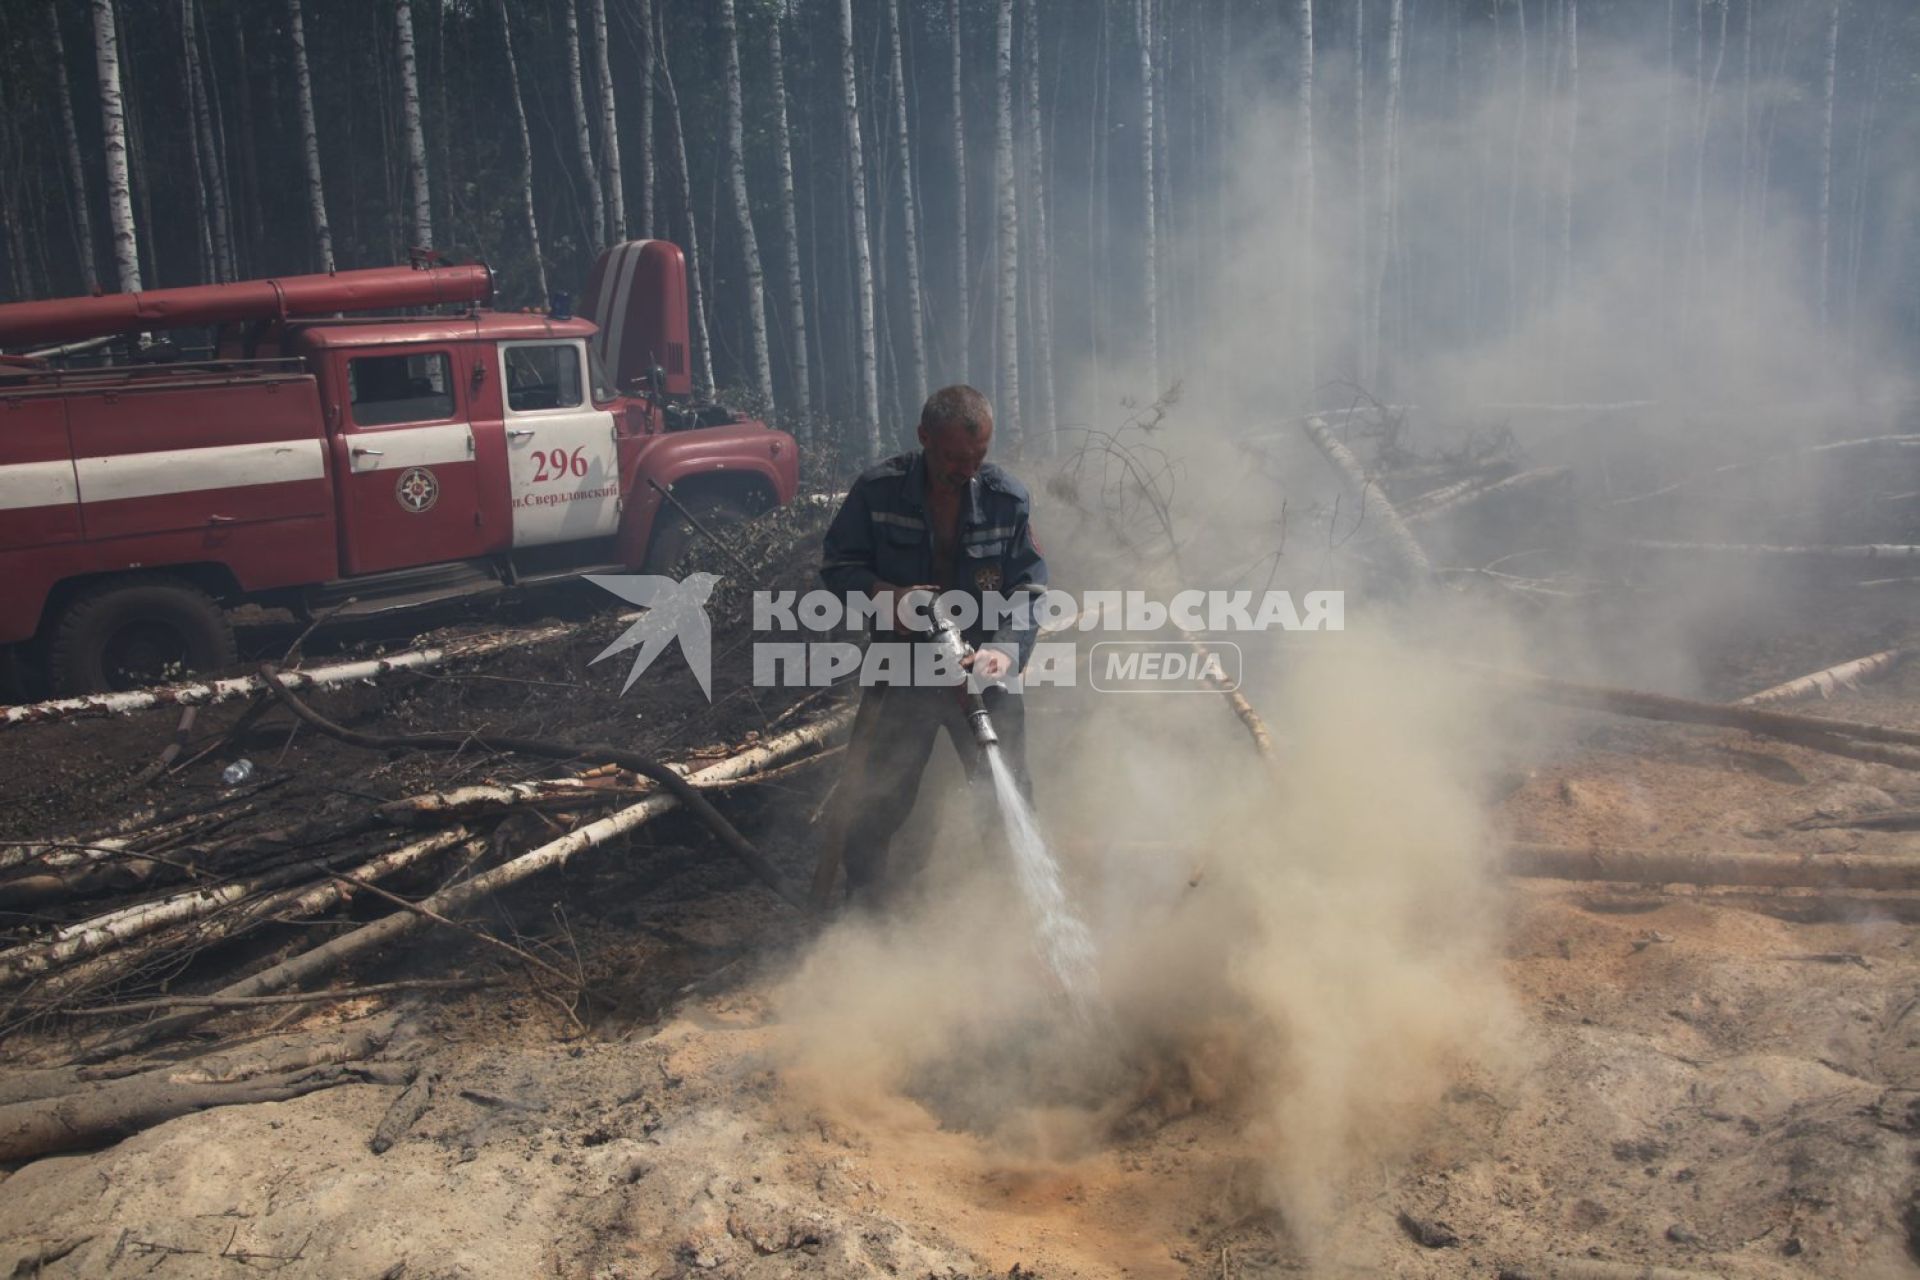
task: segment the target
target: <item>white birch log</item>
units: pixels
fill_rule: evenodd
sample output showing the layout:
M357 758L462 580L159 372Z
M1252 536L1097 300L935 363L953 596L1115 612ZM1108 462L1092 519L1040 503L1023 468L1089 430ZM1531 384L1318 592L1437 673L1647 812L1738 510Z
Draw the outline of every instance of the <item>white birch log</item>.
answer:
M1014 442L1025 434L1021 416L1018 330L1019 222L1014 170L1012 96L1013 61L1012 56L1013 0L998 0L996 22L995 127L996 277L998 283L996 313L996 426Z
M530 254L535 273L539 298L543 303L551 296L541 246L535 202L533 156L512 36L511 22L506 0L496 0L501 30L503 56L519 149L520 163L519 180L522 209L528 232ZM289 0L296 6L300 0Z
M1419 525L1481 503L1488 499L1543 484L1564 479L1571 474L1569 468L1562 466L1549 466L1530 469L1501 479L1480 482L1422 503L1417 513L1403 516L1408 525Z
M747 182L744 146L744 113L735 0L719 0L726 110L725 161L736 233L740 244L746 285L750 366L753 385L763 404L771 406L774 397L766 315L764 272L755 231Z
M433 894L418 905L444 917L543 871L563 865L576 854L604 844L677 807L678 799L663 791L517 857L500 866ZM317 979L350 959L425 928L430 922L417 912L401 910L213 993L223 999L271 994ZM851 722L855 708L848 706L808 725L772 739L755 748L691 773L688 780L698 785L737 780L770 771L802 755L820 749ZM94 1061L117 1055L203 1022L211 1012L190 1011L133 1028L89 1049L85 1056Z
M294 66L297 118L305 176L309 220L319 257L320 269L328 274L336 270L331 232L326 207L311 78L301 0L286 0Z
M903 243L910 340L910 385L902 399L908 406L917 406L930 392L926 343L926 315L920 266L920 231L912 152L900 24L901 0L885 0L890 63L891 111L899 162L903 212Z
M1885 544L1790 546L1702 543L1655 540L1628 539L1622 545L1644 550L1785 559L1870 559L1920 562L1920 545Z
M52 1L48 0L44 21L50 36L55 91L61 126L62 160L71 200L75 246L85 285L89 292L98 292L101 286L95 252L91 206L84 162L80 146L68 73L66 49L61 31L58 11Z
M1893 648L1843 663L1793 679L1738 699L1735 705L1754 706L1793 700L1817 694L1823 700L1830 699L1837 688L1855 689L1860 682L1888 672L1911 652L1902 648Z
M414 248L427 249L433 245L431 193L411 11L411 0L396 0L394 13L402 98L402 120L406 146L409 189L410 231Z
M138 235L132 204L127 123L120 74L118 45L113 0L91 0L91 8L106 160L108 212L115 260L117 288L125 294L142 289L139 261Z
M873 269L867 212L866 169L859 110L851 0L839 0L839 57L843 136L847 157L852 243L855 271L855 331L857 362L857 388L856 407L868 459L879 458L884 451L880 420Z
M205 918L261 893L263 888L273 888L258 876L210 887L199 887L154 901L132 905L62 927L45 940L0 951L0 984L16 983L122 947L163 928ZM471 834L464 827L454 827L384 854L355 870L361 879L384 877L467 839ZM287 875L325 874L296 866L284 870Z
M1348 488L1362 503L1367 516L1379 524L1386 545L1395 561L1396 572L1409 581L1417 583L1432 580L1433 571L1426 553L1379 486L1369 479L1358 460L1345 445L1335 438L1318 417L1305 420L1303 427L1309 438L1335 468Z
M62 699L0 708L0 727L68 719L100 717L154 708L213 704L266 691L266 686L256 675ZM535 646L574 634L570 626L553 626L514 632L502 632L451 640L441 645L374 658L286 672L280 677L289 689L298 690L372 680L391 673L435 667L454 661L483 656L510 648Z
M802 431L810 434L809 420L814 407L798 224L782 30L785 15L778 10L769 17L768 35L774 114L777 177L787 278L786 284L792 372L794 383L794 408L801 417Z
M622 165L616 103L609 52L606 0L590 0L594 63L599 96L601 139L606 174L605 193L608 243L621 243L627 238Z
M586 191L582 210L591 253L596 253L606 245L605 203L599 168L594 155L583 81L581 45L576 0L559 0L563 15L564 45L572 126L582 181Z

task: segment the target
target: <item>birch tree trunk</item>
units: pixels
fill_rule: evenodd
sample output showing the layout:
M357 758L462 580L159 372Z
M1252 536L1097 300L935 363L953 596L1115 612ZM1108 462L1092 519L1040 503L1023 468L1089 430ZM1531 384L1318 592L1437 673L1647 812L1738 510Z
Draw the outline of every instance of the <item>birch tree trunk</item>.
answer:
M1387 92L1382 142L1384 176L1382 185L1380 218L1382 234L1372 307L1375 357L1372 376L1376 380L1389 352L1388 332L1389 322L1385 301L1388 281L1396 264L1399 185L1399 127L1404 19L1404 0L1391 0L1387 47Z
M214 128L205 73L200 52L195 0L181 0L182 30L189 97L208 210L214 280L222 281L234 279L234 259L225 181L218 140Z
M1749 203L1752 192L1752 142L1753 34L1754 0L1746 0L1742 29L1743 55L1740 118L1740 179L1736 218L1735 247L1736 279L1744 289L1746 274Z
M1568 116L1565 163L1560 214L1560 261L1559 280L1562 317L1557 337L1556 378L1564 394L1571 313L1567 309L1573 294L1573 234L1580 112L1579 19L1578 0L1567 0L1566 26L1568 77L1567 104Z
M839 45L844 138L848 159L848 179L855 273L856 333L859 423L866 436L866 457L877 458L883 451L879 412L877 355L874 309L873 268L867 218L866 171L859 113L851 0L839 0Z
M1526 0L1515 0L1517 23L1518 60L1517 95L1510 161L1507 220L1507 249L1508 331L1517 331L1520 323L1520 282L1518 240L1518 217L1522 145L1527 121L1527 101L1530 55L1526 18Z
M791 139L788 116L782 30L784 3L769 16L769 49L775 112L776 161L786 266L792 373L794 381L794 409L802 417L801 428L811 433L804 420L813 412L804 285L800 254Z
M196 55L192 35L192 21L189 0L178 0L179 31L182 37L183 57L183 79L187 100L185 139L194 215L192 225L197 251L197 277L200 282L220 280L220 268L215 252L212 215L206 178L207 161L204 151L206 136L198 126L198 118L204 106L195 68Z
M310 224L318 250L321 271L332 273L335 269L334 253L326 206L301 0L285 0L292 46L295 81L297 114L306 180Z
M640 25L643 43L640 71L640 105L641 185L638 226L633 230L640 237L653 237L656 230L656 195L657 169L655 155L654 102L657 54L652 0L638 0Z
M683 123L664 38L664 22L657 16L655 33L658 50L657 75L667 106L670 149L682 200L682 217L685 226L683 247L688 267L693 354L691 374L696 397L711 398L715 387L710 338L705 308L701 260L690 171L687 156Z
M1354 347L1353 366L1363 381L1370 366L1371 327L1368 323L1372 268L1370 241L1368 139L1366 81L1366 0L1354 0L1353 106L1354 160L1353 229L1356 240L1352 298Z
M1152 0L1135 0L1135 20L1141 80L1142 102L1141 156L1143 179L1143 243L1141 257L1143 273L1143 317L1149 366L1153 373L1156 397L1164 379L1159 323L1158 237L1155 210L1157 198L1154 144L1154 86Z
M1024 83L1028 173L1030 252L1027 256L1032 299L1030 314L1034 326L1031 367L1036 377L1034 427L1041 434L1048 453L1057 448L1057 418L1053 340L1053 281L1049 219L1045 135L1040 92L1041 69L1039 21L1039 0L1023 0Z
M535 204L533 162L529 134L513 46L511 23L506 0L495 0L501 27L502 44L508 87L520 151L520 180L523 213L527 224L530 252L535 272L539 299L543 304L551 295L541 247ZM290 0L296 6L299 0Z
M52 0L47 1L44 20L51 39L51 52L62 134L62 157L72 205L72 226L77 259L86 289L90 293L99 291L100 285L92 227L91 208L68 76L66 52L57 10Z
M1818 209L1817 243L1818 263L1818 319L1823 341L1830 335L1832 314L1831 299L1831 236L1835 109L1841 0L1832 0L1827 31L1823 119L1821 142L1821 185Z
M415 248L430 248L433 242L431 200L426 144L423 125L410 0L396 0L395 17L401 83L403 126L407 148L411 217L411 234Z
M947 17L950 52L951 123L954 166L954 183L956 288L953 303L958 379L963 382L971 380L971 296L972 282L968 238L968 175L963 84L963 56L960 0L948 0Z
M1689 213L1688 238L1687 308L1689 319L1696 313L1693 304L1700 275L1698 260L1705 246L1705 177L1713 104L1726 53L1729 0L1710 0L1719 9L1719 28L1715 56L1710 73L1705 76L1699 95L1695 125L1694 174ZM1709 0L1702 0L1700 23L1704 41L1705 7Z
M563 11L566 66L573 126L586 196L584 203L584 229L589 239L589 253L597 253L606 243L605 199L593 150L583 82L581 48L576 0L559 0Z
M1018 441L1024 433L1020 407L1018 328L1018 209L1014 175L1012 100L1012 58L1013 0L998 0L996 24L996 97L995 184L997 223L996 375L998 382L996 421L1011 441ZM1152 203L1152 189L1148 189L1148 208ZM1150 0L1137 0L1144 7Z
M1313 89L1315 62L1313 19L1313 0L1299 0L1298 128L1300 133L1297 181L1298 185L1301 270L1302 349L1305 374L1303 399L1311 409L1313 392L1317 384L1316 232L1315 221L1316 190L1313 123Z
M133 213L125 106L122 92L113 0L91 0L106 160L108 208L116 268L116 283L121 292L135 292L142 288L138 256L138 236Z
M903 244L911 342L910 347L912 384L902 401L911 409L929 394L926 342L926 320L920 264L919 214L916 196L899 15L901 0L886 0L892 91L892 113L900 164L903 211Z
M616 103L609 54L606 0L590 0L594 45L595 72L599 91L601 138L606 171L606 218L609 243L619 243L626 239L625 201Z
M764 273L753 222L746 176L742 90L737 26L734 0L719 0L721 34L724 45L724 82L726 101L726 162L734 216L746 275L751 369L755 389L765 406L773 404L773 387L766 318Z

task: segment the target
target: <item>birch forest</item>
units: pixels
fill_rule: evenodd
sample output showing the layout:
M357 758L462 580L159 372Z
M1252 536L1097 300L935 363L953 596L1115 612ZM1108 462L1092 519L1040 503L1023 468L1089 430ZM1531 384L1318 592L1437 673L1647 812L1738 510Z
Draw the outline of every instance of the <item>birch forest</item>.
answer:
M599 246L633 236L671 238L690 258L697 382L737 404L770 413L851 461L891 449L931 387L969 380L994 395L1007 443L1045 450L1063 427L1183 388L1235 387L1231 413L1277 412L1418 395L1557 401L1861 392L1920 329L1920 8L1904 0L10 0L0 12L0 296L34 298L387 264L420 250L493 264L507 307L577 293Z

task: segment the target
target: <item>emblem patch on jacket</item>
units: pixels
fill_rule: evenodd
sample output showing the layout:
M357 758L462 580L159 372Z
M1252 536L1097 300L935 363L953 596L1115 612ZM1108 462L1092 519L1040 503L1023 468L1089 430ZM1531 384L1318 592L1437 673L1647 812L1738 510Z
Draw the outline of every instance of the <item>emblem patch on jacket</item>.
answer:
M975 591L982 593L996 591L1000 588L1002 581L1002 571L998 565L976 567L973 573Z

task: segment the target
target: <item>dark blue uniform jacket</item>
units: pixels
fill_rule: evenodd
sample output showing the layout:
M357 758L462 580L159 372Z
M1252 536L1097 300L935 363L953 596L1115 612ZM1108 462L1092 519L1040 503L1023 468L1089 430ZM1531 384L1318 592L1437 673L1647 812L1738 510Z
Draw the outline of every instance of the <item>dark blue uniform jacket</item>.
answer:
M980 597L989 590L1028 602L992 630L976 625L965 637L972 645L993 644L1017 652L1017 669L1024 668L1037 637L1030 604L1048 586L1047 568L1030 530L1030 495L1021 483L996 464L985 463L970 484L961 510L958 553L951 573L935 563L933 536L925 505L926 467L923 453L917 450L882 461L858 477L825 535L820 578L833 591L873 593L879 581L899 586L934 583Z

